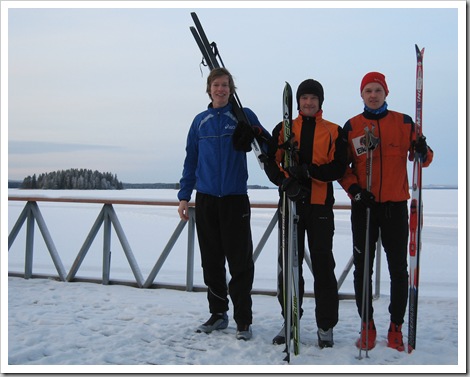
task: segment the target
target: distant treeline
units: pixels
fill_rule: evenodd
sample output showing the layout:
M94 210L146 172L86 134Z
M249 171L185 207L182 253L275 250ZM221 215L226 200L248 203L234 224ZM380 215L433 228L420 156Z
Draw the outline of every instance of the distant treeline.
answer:
M80 175L77 179L67 178L69 182L75 182L75 186L69 187L64 183L64 185L60 184L64 176L71 177L71 175L64 173L74 170L86 172L82 169L68 169L70 170L52 173L42 174L36 178L36 175L26 177L23 181L8 180L8 188L33 189L93 189L97 190L102 189L115 189L113 186L115 181L118 182L117 189L170 189L179 190L180 186L179 182L175 183L122 183L117 180L116 176L112 176L111 173L103 173L87 171L87 174L82 174L83 179L80 179ZM97 181L96 177L99 177L99 174L103 174L103 178L112 178L109 185L104 183L100 186L105 187L111 186L109 188L97 188ZM259 185L248 185L248 189L268 189L271 187ZM55 175L55 178L49 177L44 181L48 183L43 187L38 185L40 181L43 185L45 175ZM93 176L95 183L94 189L92 184L85 184L85 176L89 181ZM78 188L80 181L83 188Z
M97 171L93 171L89 169L70 169L66 170L60 170L48 173L43 173L36 177L36 174L26 177L21 184L19 188L26 189L55 189L96 190L119 190L123 189L123 184L118 180L116 175L108 172L104 173Z

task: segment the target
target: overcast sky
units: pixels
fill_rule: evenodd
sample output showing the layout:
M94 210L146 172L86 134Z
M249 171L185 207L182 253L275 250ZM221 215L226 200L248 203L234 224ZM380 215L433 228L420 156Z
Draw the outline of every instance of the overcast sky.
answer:
M177 182L181 178L187 132L195 115L205 109L209 102L205 87L208 69L200 65L201 54L188 28L193 24L189 12L196 11L210 40L217 42L224 63L234 76L242 104L255 112L263 125L270 131L282 118L281 103L284 84L287 80L295 91L301 81L311 77L321 82L325 90L324 118L341 125L364 109L358 88L363 75L371 70L385 73L390 92L387 101L390 109L415 116L415 85L416 65L415 44L424 49L424 74L423 131L435 153L434 163L422 173L424 184L458 184L458 168L462 171L460 181L464 180L466 79L465 1L425 2L350 2L345 10L345 2L238 2L83 2L71 10L69 2L2 2L2 105L2 171L8 160L8 179L22 179L29 175L71 168L84 168L117 174L119 180L130 183ZM271 185L250 153L249 158L250 184ZM458 167L458 142L462 158ZM379 4L385 8L370 8Z

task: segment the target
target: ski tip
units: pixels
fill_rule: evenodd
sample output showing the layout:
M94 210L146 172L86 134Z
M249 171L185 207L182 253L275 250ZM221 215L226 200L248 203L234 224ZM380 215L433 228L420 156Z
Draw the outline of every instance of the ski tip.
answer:
M421 51L416 43L415 45L416 53L418 56L422 56L424 53L424 48L421 49Z

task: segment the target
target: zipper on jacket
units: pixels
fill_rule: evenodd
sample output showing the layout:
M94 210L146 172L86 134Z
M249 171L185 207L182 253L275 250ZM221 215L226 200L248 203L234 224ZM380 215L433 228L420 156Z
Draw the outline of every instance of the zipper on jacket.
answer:
M217 112L218 121L217 122L218 128L217 126L218 136L219 150L219 155L217 156L219 161L219 170L220 174L219 185L219 189L218 198L222 197L222 183L223 181L222 176L223 172L222 165L222 141L221 122L221 112L219 109Z

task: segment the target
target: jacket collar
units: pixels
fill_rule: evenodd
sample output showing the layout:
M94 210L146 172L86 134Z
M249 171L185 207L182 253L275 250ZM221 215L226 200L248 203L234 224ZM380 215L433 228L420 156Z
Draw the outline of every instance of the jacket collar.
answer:
M307 120L314 119L317 121L322 119L323 110L321 109L317 111L317 112L313 117L304 115L300 110L299 112L299 116L301 116L303 120Z
M214 108L212 102L208 104L208 110L216 112L222 112L231 111L232 109L232 105L230 101L227 105L223 106L225 107L218 108Z
M388 110L385 110L384 112L377 114L372 113L366 110L364 110L363 115L366 119L377 120L384 118L388 113Z

